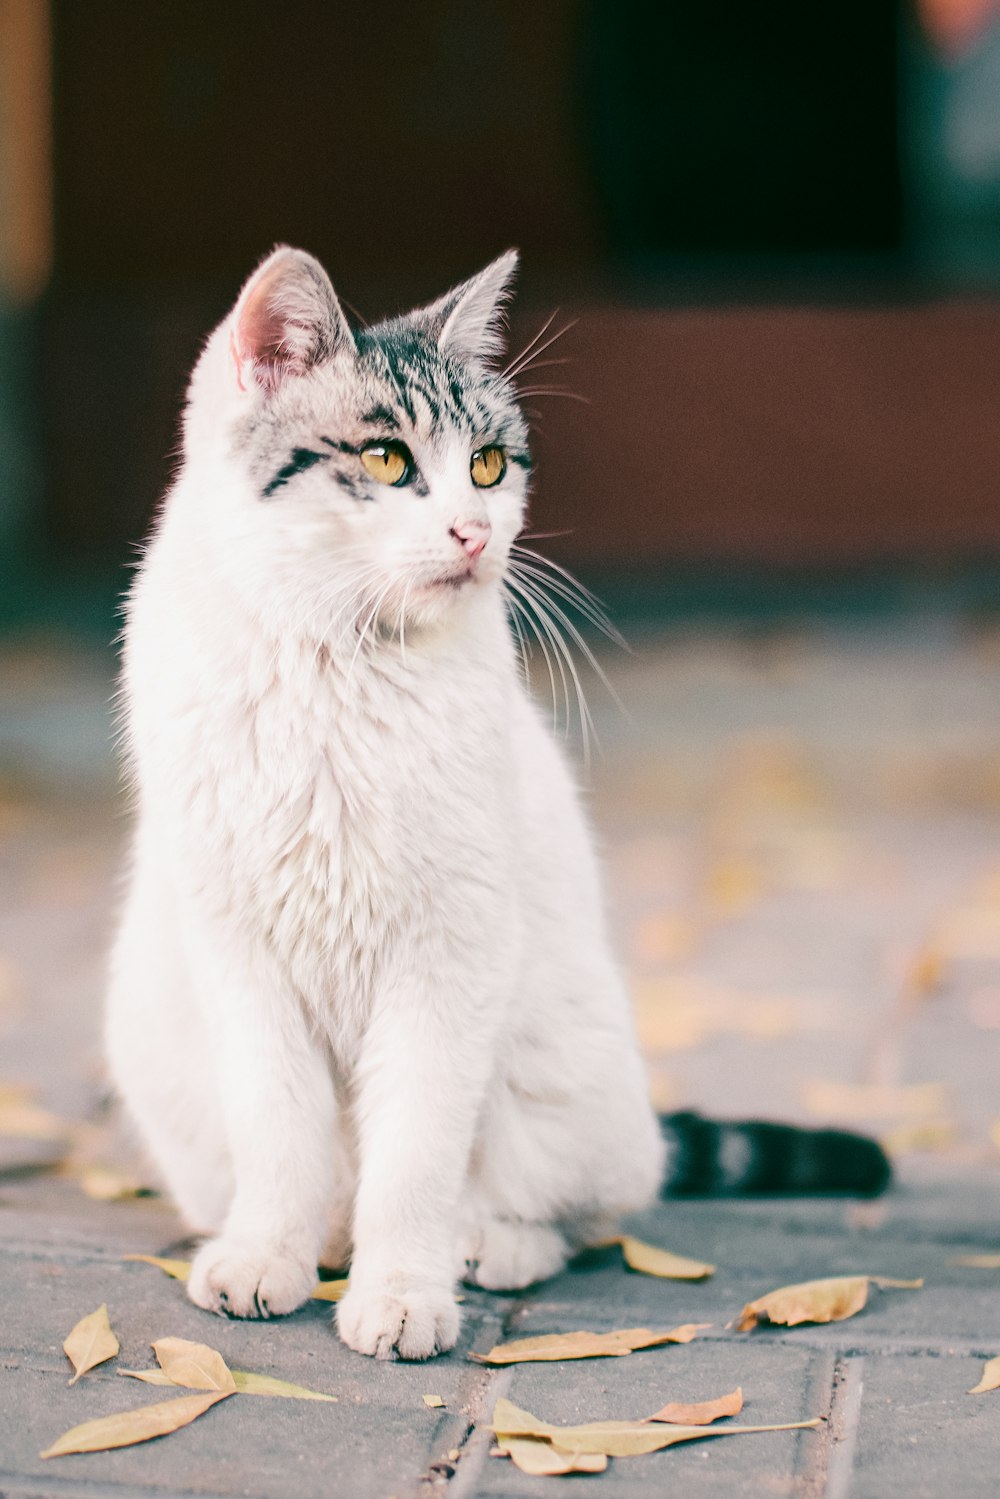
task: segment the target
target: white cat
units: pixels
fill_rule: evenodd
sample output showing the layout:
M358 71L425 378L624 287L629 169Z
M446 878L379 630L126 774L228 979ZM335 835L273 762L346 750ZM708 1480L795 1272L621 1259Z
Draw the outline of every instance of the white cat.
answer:
M517 258L511 252L428 308L354 334L320 265L305 253L281 247L261 265L208 343L192 378L184 429L184 460L128 599L124 677L127 754L139 809L130 884L113 960L107 1039L115 1081L188 1225L211 1236L194 1261L188 1292L199 1306L247 1317L290 1312L310 1294L318 1261L352 1264L336 1322L347 1345L366 1354L422 1359L455 1344L459 1322L453 1283L460 1273L489 1288L518 1288L558 1271L569 1254L654 1198L663 1176L664 1146L648 1097L621 976L609 944L592 841L569 770L528 698L515 659L502 589L511 546L524 521L529 464L526 427L510 380L495 372L499 316Z

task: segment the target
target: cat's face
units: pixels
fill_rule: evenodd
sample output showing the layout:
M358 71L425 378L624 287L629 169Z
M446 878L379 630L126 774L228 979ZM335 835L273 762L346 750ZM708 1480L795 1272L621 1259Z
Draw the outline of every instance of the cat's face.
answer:
M262 547L268 554L276 588L298 590L319 633L342 620L347 633L372 612L383 628L440 621L475 591L497 586L507 564L509 549L522 526L530 465L526 426L510 383L490 368L498 348L496 325L516 257L510 253L431 307L352 333L322 267L304 253L281 248L254 274L214 342L227 341L223 360L216 348L215 384L224 363L227 386L219 411L229 459L248 483L240 486L240 541L255 552L259 577ZM204 398L196 373L188 422L188 449L197 438L199 405Z

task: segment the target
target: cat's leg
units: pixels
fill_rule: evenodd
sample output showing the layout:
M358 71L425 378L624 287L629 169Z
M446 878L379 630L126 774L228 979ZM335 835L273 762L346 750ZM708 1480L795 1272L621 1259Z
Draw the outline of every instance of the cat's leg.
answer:
M275 963L240 934L198 912L187 911L186 942L211 1052L233 1170L234 1192L219 1234L204 1245L193 1263L187 1292L203 1308L245 1318L288 1313L306 1301L314 1284L331 1200L331 1143L335 1125L335 1097L329 1066L303 1011Z
M460 1319L454 1296L455 1225L475 1128L492 1060L492 1041L500 1011L485 975L478 996L468 973L450 980L438 965L429 965L426 976L398 984L380 999L366 1037L358 1077L359 1180L354 1223L354 1247L349 1290L337 1308L337 1326L343 1340L356 1351L382 1358L424 1359L455 1345Z
M232 1165L207 1037L195 998L170 894L156 868L139 866L135 869L113 953L106 1020L106 1049L113 1085L138 1128L158 1179L175 1202L188 1228L200 1234L216 1232L221 1227L232 1195Z

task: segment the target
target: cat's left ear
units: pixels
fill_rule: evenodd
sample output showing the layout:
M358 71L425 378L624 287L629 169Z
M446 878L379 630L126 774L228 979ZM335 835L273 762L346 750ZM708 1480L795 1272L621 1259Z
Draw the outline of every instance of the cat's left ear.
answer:
M338 349L355 348L352 332L324 269L311 254L281 245L266 258L245 284L234 310L230 344L239 382L245 389L248 378L267 391L274 391L286 375L302 374L332 356Z
M511 294L511 283L518 264L518 251L508 250L477 275L461 283L416 316L428 324L441 352L458 358L488 362L503 353L503 317L505 305Z

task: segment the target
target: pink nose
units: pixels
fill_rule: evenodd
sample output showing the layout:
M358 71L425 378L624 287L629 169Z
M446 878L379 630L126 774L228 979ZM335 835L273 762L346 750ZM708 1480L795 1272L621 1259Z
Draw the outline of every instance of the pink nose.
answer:
M450 533L458 542L471 560L476 560L485 548L490 537L492 528L488 521L460 521L451 526Z

